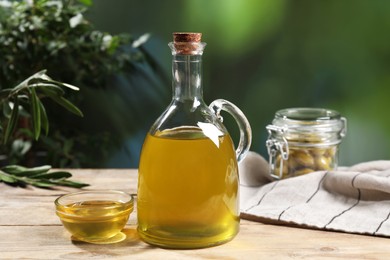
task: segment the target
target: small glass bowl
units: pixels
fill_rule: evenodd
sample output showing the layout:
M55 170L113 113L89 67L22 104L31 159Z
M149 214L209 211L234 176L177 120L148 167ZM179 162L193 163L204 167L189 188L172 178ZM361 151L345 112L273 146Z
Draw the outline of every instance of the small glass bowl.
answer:
M107 190L90 190L72 193L61 196L55 200L56 212L64 226L76 239L88 242L97 242L109 239L119 234L126 224L130 215L134 208L134 199L131 195L121 191Z

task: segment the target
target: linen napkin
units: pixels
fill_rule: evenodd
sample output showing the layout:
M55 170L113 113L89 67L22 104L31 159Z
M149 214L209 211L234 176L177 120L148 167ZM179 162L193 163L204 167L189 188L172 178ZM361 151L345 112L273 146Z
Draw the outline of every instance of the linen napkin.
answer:
M341 167L333 171L319 171L296 177L276 181L272 181L268 171L268 162L257 153L249 152L246 158L239 164L240 180L240 205L241 217L245 219L275 224L285 224L309 228L340 231L345 232L390 237L390 161L373 161L361 163L350 167Z

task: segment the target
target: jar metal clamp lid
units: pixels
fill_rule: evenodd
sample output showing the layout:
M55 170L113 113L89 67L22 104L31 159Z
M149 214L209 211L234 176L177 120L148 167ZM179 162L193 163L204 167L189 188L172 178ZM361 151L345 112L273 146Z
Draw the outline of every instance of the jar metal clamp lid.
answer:
M271 125L265 126L269 134L266 145L269 156L270 173L273 178L278 179L282 179L283 162L289 159L290 147L300 148L325 147L327 146L338 145L346 134L347 130L347 120L334 110L319 108L290 108L277 111ZM280 161L278 167L280 173L275 173L276 156L280 153Z

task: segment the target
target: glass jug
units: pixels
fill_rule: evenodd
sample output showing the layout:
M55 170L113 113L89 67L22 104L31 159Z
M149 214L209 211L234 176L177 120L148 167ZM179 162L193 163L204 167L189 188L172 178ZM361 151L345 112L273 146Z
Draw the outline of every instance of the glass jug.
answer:
M172 69L173 79L173 98L168 107L152 126L145 139L142 149L139 168L137 212L138 216L138 231L141 238L147 243L167 248L200 248L219 244L229 241L238 233L239 227L239 186L237 162L241 161L250 147L251 139L251 129L249 123L241 111L235 105L225 100L217 99L208 106L204 103L202 95L201 72L201 60L204 48L206 44L201 41L201 33L174 33L174 41L169 44L173 57ZM236 152L232 140L222 122L221 110L227 111L235 118L240 129L240 140Z

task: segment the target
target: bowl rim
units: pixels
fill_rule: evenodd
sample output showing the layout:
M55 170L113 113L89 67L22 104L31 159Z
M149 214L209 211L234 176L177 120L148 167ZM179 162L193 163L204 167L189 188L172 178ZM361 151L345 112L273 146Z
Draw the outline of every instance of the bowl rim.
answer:
M121 207L125 206L126 208L130 206L130 208L134 206L134 195L123 191L117 190L110 190L96 189L92 189L90 190L86 190L74 192L67 193L60 196L54 201L54 203L57 209L57 211L63 211L58 209L67 209L72 208L64 204L59 201L61 200L68 197L80 195L94 194L117 194L124 195L128 197L128 200L124 201L118 200L112 200L121 203L117 205L103 206L100 207L103 209L108 209Z

